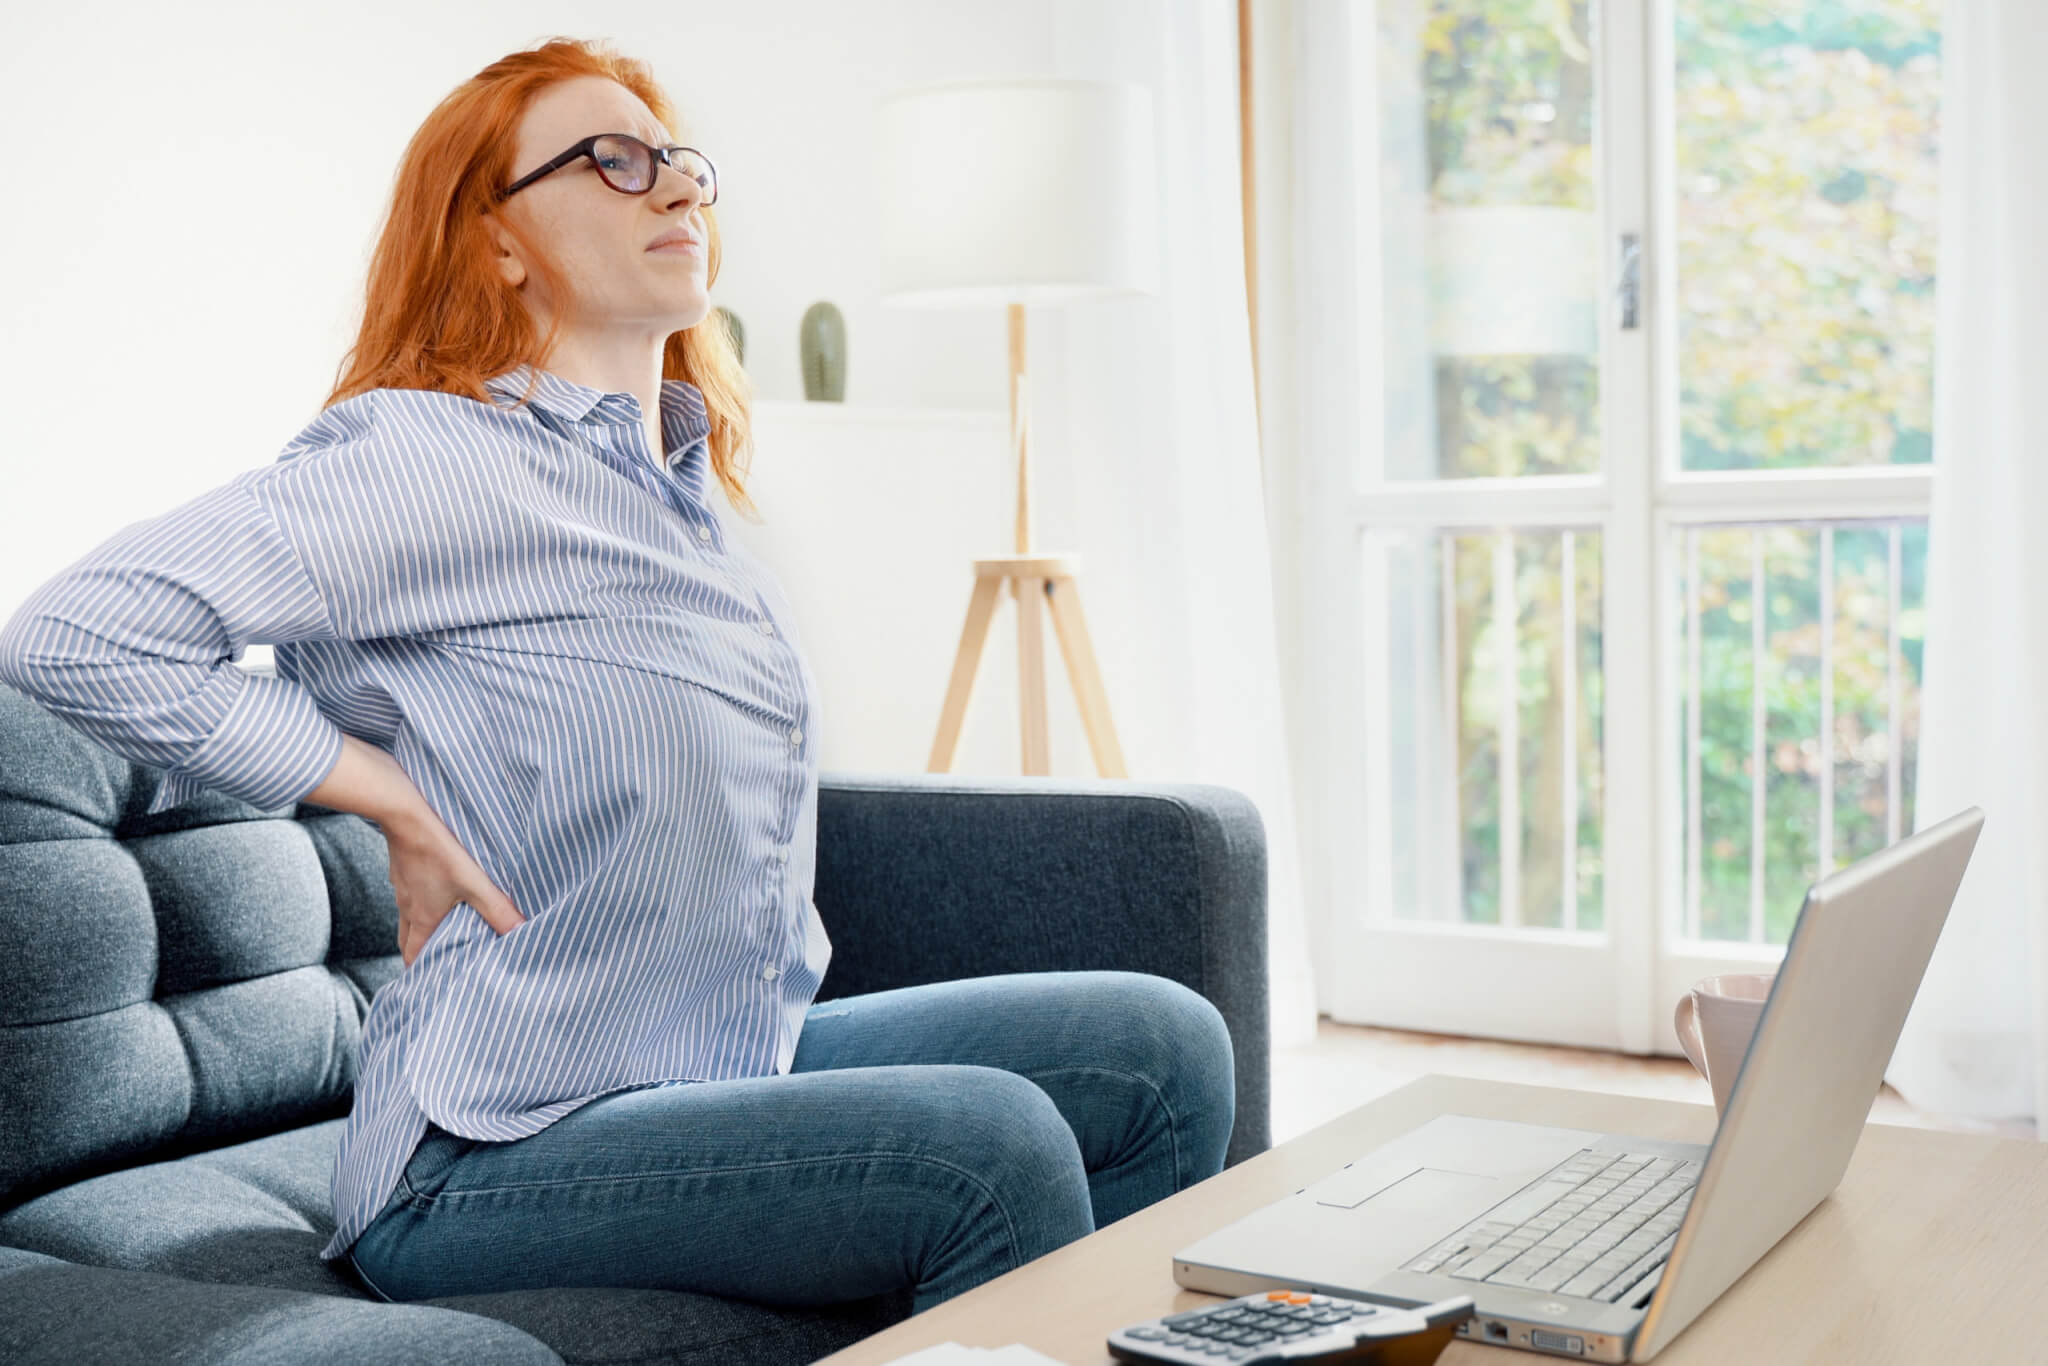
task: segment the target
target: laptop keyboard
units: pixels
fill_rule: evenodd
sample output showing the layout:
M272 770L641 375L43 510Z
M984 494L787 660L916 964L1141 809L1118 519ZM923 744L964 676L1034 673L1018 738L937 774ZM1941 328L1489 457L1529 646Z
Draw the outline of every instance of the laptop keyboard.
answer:
M1408 1263L1404 1270L1614 1302L1658 1271L1668 1257L1690 1202L1702 1164L1649 1154L1619 1154L1584 1150Z

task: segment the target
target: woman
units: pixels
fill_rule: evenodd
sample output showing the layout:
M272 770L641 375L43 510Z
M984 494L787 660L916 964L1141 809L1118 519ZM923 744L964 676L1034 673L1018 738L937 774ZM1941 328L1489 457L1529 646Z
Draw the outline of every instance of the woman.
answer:
M0 638L0 673L111 749L171 771L152 812L211 787L271 809L301 799L371 819L387 838L403 965L364 1018L356 1090L333 1176L337 1230L325 1249L389 1301L561 1284L663 1287L797 1306L910 1290L919 1311L1219 1171L1233 1118L1230 1041L1216 1009L1175 982L1131 973L1014 974L812 1004L831 951L812 898L817 786L816 693L779 586L733 544L707 500L709 475L744 510L745 385L724 330L705 324L719 253L715 170L670 135L670 105L644 65L576 42L553 41L490 65L436 108L408 147L370 274L366 312L345 379L278 461L122 532L34 595ZM276 678L232 668L250 642L276 644Z

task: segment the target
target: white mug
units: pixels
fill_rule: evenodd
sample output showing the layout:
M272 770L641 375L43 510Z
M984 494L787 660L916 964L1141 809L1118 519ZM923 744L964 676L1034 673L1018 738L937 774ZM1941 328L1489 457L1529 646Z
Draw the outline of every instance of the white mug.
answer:
M1717 1112L1723 1112L1775 979L1775 972L1728 974L1702 979L1677 1005L1674 1022L1679 1042L1687 1057L1709 1083Z

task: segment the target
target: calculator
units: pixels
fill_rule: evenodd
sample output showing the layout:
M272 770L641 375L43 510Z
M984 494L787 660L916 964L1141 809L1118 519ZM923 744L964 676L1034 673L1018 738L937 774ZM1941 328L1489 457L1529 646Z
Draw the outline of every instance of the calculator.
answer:
M1262 1292L1145 1322L1113 1333L1107 1343L1111 1355L1119 1361L1209 1366L1221 1362L1257 1366L1305 1361L1375 1363L1379 1366L1424 1366L1435 1361L1475 1309L1471 1296L1460 1296L1409 1310L1297 1290Z

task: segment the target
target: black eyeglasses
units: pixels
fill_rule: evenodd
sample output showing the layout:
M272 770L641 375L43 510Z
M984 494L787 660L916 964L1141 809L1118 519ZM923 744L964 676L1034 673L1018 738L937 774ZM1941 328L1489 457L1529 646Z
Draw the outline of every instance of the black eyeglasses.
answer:
M607 186L623 194L647 194L655 185L657 160L697 182L704 192L701 206L712 206L717 200L716 170L709 158L695 149L679 146L655 148L631 134L611 133L589 136L503 190L498 195L500 201L549 173L588 155Z

